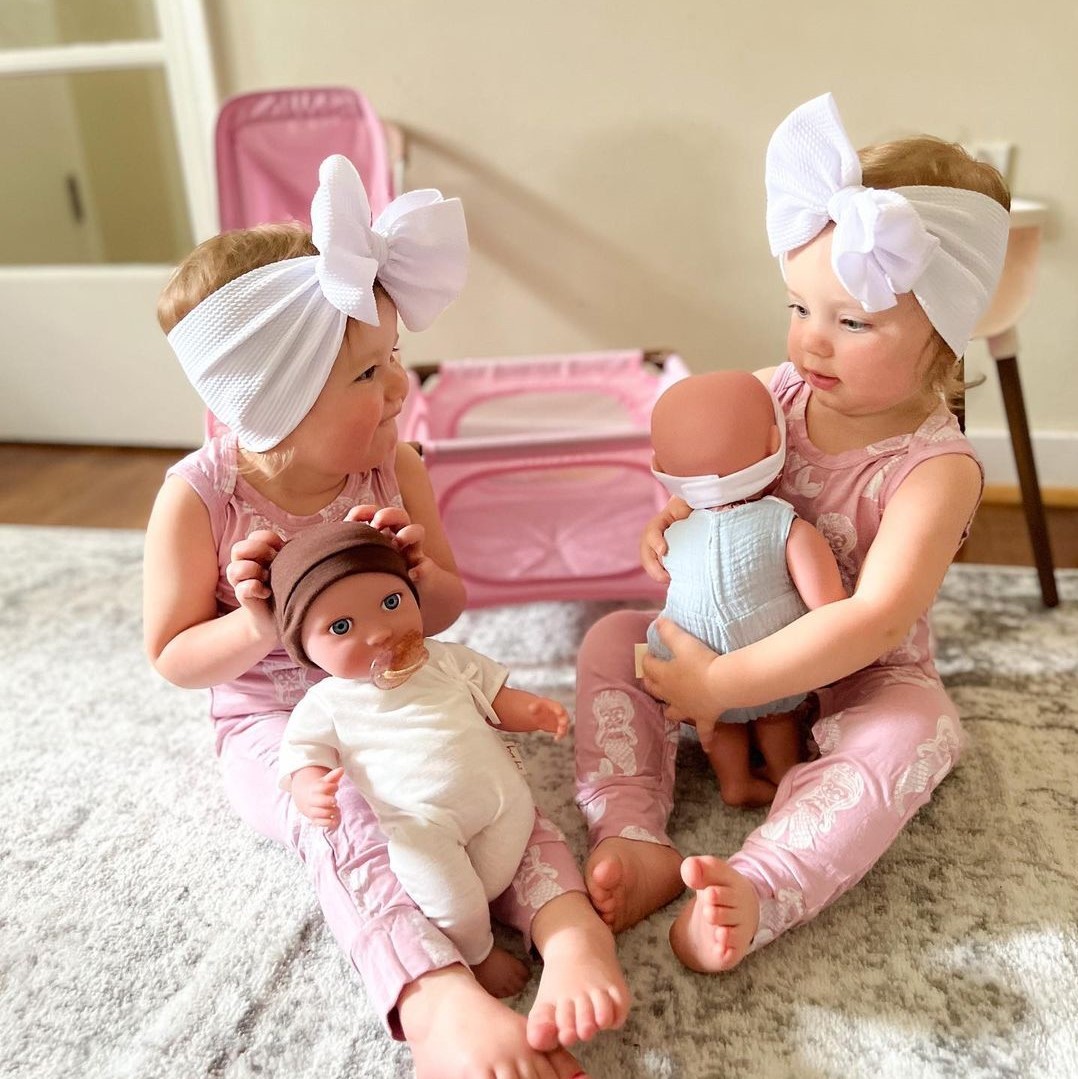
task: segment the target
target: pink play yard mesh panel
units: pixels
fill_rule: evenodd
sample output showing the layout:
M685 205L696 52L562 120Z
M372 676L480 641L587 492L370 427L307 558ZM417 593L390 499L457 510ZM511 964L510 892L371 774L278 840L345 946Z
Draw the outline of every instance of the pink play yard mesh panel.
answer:
M264 91L233 97L222 106L215 129L220 228L226 230L268 222L298 220L309 227L309 207L318 183L318 168L323 158L339 152L353 161L364 182L374 217L394 196L392 170L384 128L365 96L350 88L320 87Z
M473 607L538 599L661 599L665 590L646 577L639 565L639 538L645 522L666 503L667 494L650 473L649 416L655 399L669 383L688 373L678 357L668 357L661 372L646 362L641 351L448 362L424 389L414 388L401 419L401 437L420 440L439 508Z

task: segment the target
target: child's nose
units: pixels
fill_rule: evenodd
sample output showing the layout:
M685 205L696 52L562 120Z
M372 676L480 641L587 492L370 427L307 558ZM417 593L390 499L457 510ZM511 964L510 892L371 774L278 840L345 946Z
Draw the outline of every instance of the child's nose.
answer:
M389 382L387 389L387 396L394 401L402 401L406 397L410 387L408 379L407 372L403 366L395 364L392 369L394 377Z
M818 328L808 327L803 334L802 342L804 349L814 355L823 356L831 355L832 349L830 339L827 334Z

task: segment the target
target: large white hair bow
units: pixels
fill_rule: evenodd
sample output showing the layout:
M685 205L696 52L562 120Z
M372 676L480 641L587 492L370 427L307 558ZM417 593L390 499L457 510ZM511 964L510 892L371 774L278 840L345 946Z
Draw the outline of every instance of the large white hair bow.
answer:
M424 330L462 290L467 272L468 238L460 200L444 198L434 189L412 191L391 202L371 226L369 204L361 179L349 160L336 154L320 164L318 189L311 205L312 239L320 254L281 261L250 271L209 295L172 329L168 339L187 375L209 409L236 434L242 447L264 452L281 442L307 414L326 382L343 339L349 317L377 327L376 280L392 298L407 329Z
M769 144L766 161L767 227L772 254L780 256L810 241L832 222L836 223L832 243L832 267L839 282L869 313L894 307L897 294L913 292L927 316L956 356L962 355L997 286L1007 245L1009 214L997 201L980 193L951 187L913 186L882 190L863 187L860 163L845 130L832 95L825 94L797 108L777 128Z

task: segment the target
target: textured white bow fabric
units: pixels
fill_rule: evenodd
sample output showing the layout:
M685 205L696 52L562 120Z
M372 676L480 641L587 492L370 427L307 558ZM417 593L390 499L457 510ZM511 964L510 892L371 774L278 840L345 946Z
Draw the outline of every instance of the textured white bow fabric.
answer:
M359 175L348 159L336 154L321 163L318 188L311 206L312 239L320 255L284 260L246 273L211 294L174 327L167 337L186 374L210 410L237 435L240 445L254 451L268 450L284 439L307 414L325 383L341 345L349 317L378 326L375 279L392 298L407 329L424 330L461 291L467 274L468 238L461 203L432 189L409 192L390 203L371 226L369 203Z
M957 357L962 355L997 286L1007 245L1009 214L997 201L981 193L948 187L913 186L884 190L864 188L859 160L847 135L832 96L827 93L800 106L779 125L771 139L766 157L767 227L772 254L780 256L809 242L833 221L832 268L841 284L869 313L894 307L897 295L912 291L934 326Z

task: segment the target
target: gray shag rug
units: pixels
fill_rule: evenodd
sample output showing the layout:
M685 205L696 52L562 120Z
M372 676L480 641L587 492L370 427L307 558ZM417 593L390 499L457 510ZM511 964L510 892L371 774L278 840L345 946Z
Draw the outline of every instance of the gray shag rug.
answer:
M412 1075L408 1051L388 1039L322 921L297 863L235 819L218 786L205 693L176 690L148 668L140 646L140 532L0 527L0 650L4 674L0 768L0 1075L44 1079L138 1079L392 1077ZM1078 1076L1078 718L1078 570L1059 574L1064 604L1052 612L1040 607L1033 571L957 566L949 576L935 616L943 672L961 708L972 743L963 763L864 881L819 918L756 954L730 975L709 978L688 973L673 959L665 940L677 903L620 938L620 951L636 1001L628 1024L580 1050L590 1075L607 1079ZM450 634L509 664L517 684L572 702L575 647L603 605L551 603L467 613ZM673 834L685 852L730 853L761 816L722 807L694 738L684 735ZM537 739L524 743L537 798L583 855L583 829L571 801L571 747ZM517 1007L527 1010L535 977Z

